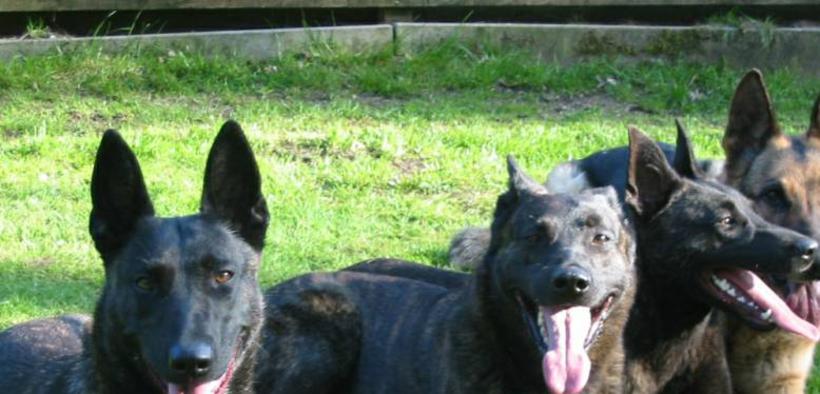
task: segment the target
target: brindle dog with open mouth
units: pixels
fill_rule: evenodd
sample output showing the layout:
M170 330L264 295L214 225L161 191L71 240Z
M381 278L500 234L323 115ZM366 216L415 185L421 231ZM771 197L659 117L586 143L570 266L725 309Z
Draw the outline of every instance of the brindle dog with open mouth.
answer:
M98 150L91 183L92 210L90 217L90 233L103 260L105 283L91 322L85 317L68 316L24 323L0 333L0 381L4 392L27 394L201 394L250 393L263 309L262 294L256 279L268 221L266 204L261 192L261 180L253 153L238 124L227 121L216 138L207 160L200 212L191 216L164 218L156 217L136 157L117 131L106 131Z
M566 393L597 392L620 393L623 367L622 331L634 290L634 247L615 193L611 188L591 189L578 194L553 194L524 174L510 157L509 162L509 190L498 198L488 256L474 275L454 273L395 260L370 261L351 270L309 274L277 285L266 294L268 303L257 389L257 393L389 393Z
M646 136L634 129L630 131L630 146L600 152L583 159L559 165L549 176L548 188L573 190L608 185L616 186L633 213L638 249L639 284L635 302L625 332L625 345L627 358L627 392L645 393L660 392L695 392L730 393L732 388L725 352L725 326L713 307L718 307L741 319L747 325L759 328L776 326L811 339L818 338L817 329L794 314L787 305L761 278L771 275L802 275L816 268L816 241L795 232L766 222L753 211L751 202L735 190L703 175L701 166L696 162L687 136L679 123L677 148L665 152ZM454 244L466 245L463 238L478 229L460 233Z

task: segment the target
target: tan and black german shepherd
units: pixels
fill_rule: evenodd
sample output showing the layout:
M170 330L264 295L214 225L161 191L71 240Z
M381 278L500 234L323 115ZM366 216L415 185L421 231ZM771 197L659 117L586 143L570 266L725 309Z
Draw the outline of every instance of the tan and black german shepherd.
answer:
M728 123L722 144L726 154L726 163L722 178L723 182L736 188L752 200L756 211L769 221L792 229L820 240L820 96L815 100L808 131L800 135L786 135L780 129L775 116L769 95L760 72L752 69L739 83L731 104ZM805 384L811 372L815 343L802 337L779 330L760 332L738 324L730 332L728 353L732 379L736 392L745 394L780 393L796 394L805 392ZM813 280L818 276L809 274L803 278L772 278L786 302L797 315L816 326L820 326L820 303L818 282Z

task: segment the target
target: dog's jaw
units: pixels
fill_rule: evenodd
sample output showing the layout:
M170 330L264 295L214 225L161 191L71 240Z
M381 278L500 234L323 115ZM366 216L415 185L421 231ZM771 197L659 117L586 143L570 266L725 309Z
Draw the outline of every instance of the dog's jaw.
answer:
M721 269L705 272L701 276L701 284L714 299L743 318L750 324L765 328L774 324L782 329L804 337L816 342L820 336L820 332L815 324L807 321L795 314L789 306L761 279L751 271L740 269Z
M614 294L608 295L601 303L594 307L573 305L553 306L539 306L526 299L522 294L517 294L517 299L526 325L542 357L542 371L546 386L554 394L579 394L585 387L591 373L591 362L587 354L589 349L601 334L605 322L610 312L615 298Z

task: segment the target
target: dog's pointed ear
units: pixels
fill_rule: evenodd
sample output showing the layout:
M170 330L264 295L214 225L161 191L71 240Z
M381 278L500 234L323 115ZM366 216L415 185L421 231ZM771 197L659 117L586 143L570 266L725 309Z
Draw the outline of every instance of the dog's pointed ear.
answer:
M250 245L257 251L262 251L269 218L267 206L261 190L261 178L253 152L239 124L233 121L227 121L220 130L211 148L207 161L200 210L201 214L214 216L227 224Z
M640 216L647 219L655 216L668 202L672 194L681 187L682 180L669 165L661 149L646 135L634 127L629 128L629 160L626 193L626 201L635 211Z
M107 264L112 254L121 248L140 218L154 215L154 210L143 179L139 164L133 152L119 134L113 130L109 130L104 133L98 149L92 175L91 186L92 209L89 222L89 230L96 248Z
M676 148L673 165L674 170L681 176L690 179L697 179L702 176L702 172L694 155L692 143L682 124L679 119L675 119L677 130Z
M730 180L739 178L746 172L754 159L772 138L781 134L771 105L771 101L760 71L754 68L746 74L738 85L731 103L728 122L722 142L723 148L726 154L726 174Z
M546 187L533 180L520 168L513 155L507 155L507 166L509 177L509 186L511 191L514 191L519 198L527 195L531 196L548 194Z
M810 138L820 138L820 96L819 94L814 103L812 110L809 129L808 128L807 136Z

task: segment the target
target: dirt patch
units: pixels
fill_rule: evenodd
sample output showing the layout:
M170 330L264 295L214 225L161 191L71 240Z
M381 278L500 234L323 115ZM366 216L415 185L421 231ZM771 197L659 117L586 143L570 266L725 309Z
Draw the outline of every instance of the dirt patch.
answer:
M429 167L423 158L402 158L393 161L392 165L401 172L402 175L412 175L416 174L425 170Z
M33 267L42 268L48 267L52 265L57 262L52 258L50 257L41 257L43 258L39 258L32 260L28 261L27 264L28 265Z
M262 144L259 149L261 154L271 154L275 156L289 158L306 163L310 163L327 158L335 159L352 160L364 156L369 156L373 158L380 158L382 154L381 150L366 145L355 140L348 148L343 148L336 146L323 135L319 133L314 134L306 135L301 138L291 138Z
M628 112L629 105L619 101L606 94L589 94L567 95L557 95L545 94L540 96L540 100L544 105L546 112L557 115L564 114L568 114L590 109L599 109L603 112L617 112L619 113Z
M15 129L4 129L2 133L5 138L10 139L15 139L20 137L24 134L21 130Z

